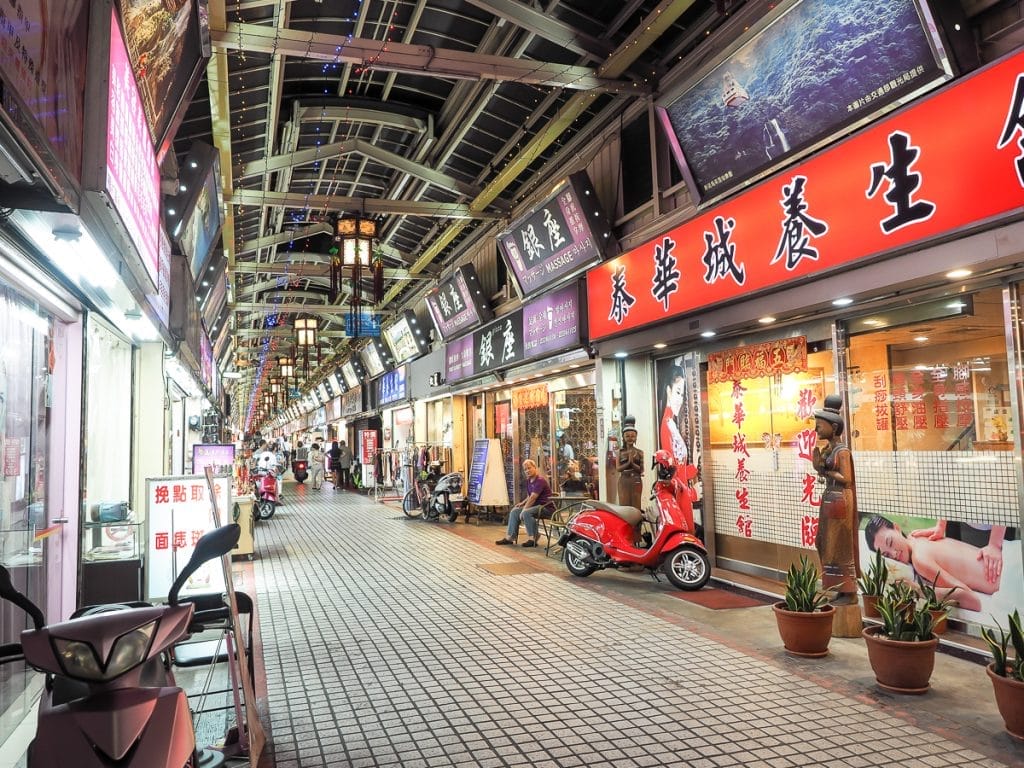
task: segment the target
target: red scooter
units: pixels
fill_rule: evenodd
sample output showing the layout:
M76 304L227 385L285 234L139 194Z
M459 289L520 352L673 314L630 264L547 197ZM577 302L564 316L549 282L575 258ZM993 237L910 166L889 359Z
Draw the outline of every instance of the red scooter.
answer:
M646 513L633 507L608 504L598 501L588 501L569 521L558 543L564 548L564 559L568 570L575 576L585 577L599 569L641 566L649 570L655 579L660 567L674 586L687 591L699 590L709 581L711 570L705 547L694 524L692 503L696 492L687 484L696 474L696 468L688 464L682 472L683 478L677 478L677 462L668 451L660 450L655 454L653 466L658 475L650 497L656 504ZM644 519L655 526L654 536L641 530Z
M259 520L266 520L271 518L276 510L278 499L278 480L272 471L259 470L252 475L254 502L254 517Z

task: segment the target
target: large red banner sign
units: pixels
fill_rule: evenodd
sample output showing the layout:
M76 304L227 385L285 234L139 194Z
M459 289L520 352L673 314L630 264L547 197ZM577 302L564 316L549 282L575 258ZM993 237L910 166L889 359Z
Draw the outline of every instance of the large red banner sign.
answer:
M1024 53L993 65L868 128L806 162L797 165L640 246L587 272L587 287L590 339L601 339L841 267L1005 215L1024 205Z

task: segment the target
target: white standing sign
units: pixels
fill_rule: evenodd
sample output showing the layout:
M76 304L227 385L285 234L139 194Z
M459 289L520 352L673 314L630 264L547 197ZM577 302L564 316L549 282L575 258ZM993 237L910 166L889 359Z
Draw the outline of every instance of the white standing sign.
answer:
M216 527L207 481L203 475L147 478L147 513L148 527L146 560L147 580L147 599L160 600L166 597L177 575L189 560L200 537ZM219 559L206 563L192 575L181 591L182 595L201 593L222 593L225 588L224 576ZM216 477L213 482L219 509L230 510L231 479L226 477Z

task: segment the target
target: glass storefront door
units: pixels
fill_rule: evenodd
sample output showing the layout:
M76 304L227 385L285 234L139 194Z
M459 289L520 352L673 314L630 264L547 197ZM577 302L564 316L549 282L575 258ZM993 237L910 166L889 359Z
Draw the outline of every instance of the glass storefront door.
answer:
M14 586L47 613L60 604L61 574L61 536L75 536L60 524L50 525L55 509L61 509L59 471L50 475L47 459L50 446L50 415L55 353L52 320L0 282L0 402L0 561L9 572ZM9 664L0 671L0 743L30 709L40 676L18 664ZM17 642L20 632L30 625L24 611L5 602L0 604L0 643Z

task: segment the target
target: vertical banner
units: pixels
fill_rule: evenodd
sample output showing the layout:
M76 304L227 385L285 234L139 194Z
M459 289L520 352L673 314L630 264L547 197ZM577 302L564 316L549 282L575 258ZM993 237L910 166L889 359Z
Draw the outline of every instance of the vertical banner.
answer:
M147 600L160 600L166 597L177 575L188 561L200 537L215 527L207 481L201 476L167 477L147 478L146 487L148 530L146 552ZM225 591L224 578L219 562L205 563L188 581L181 591L182 595L201 593L219 593ZM231 482L229 477L216 477L213 483L219 509L229 510Z
M362 481L363 488L371 488L376 484L375 467L375 459L379 450L378 435L377 430L359 430L359 444Z

